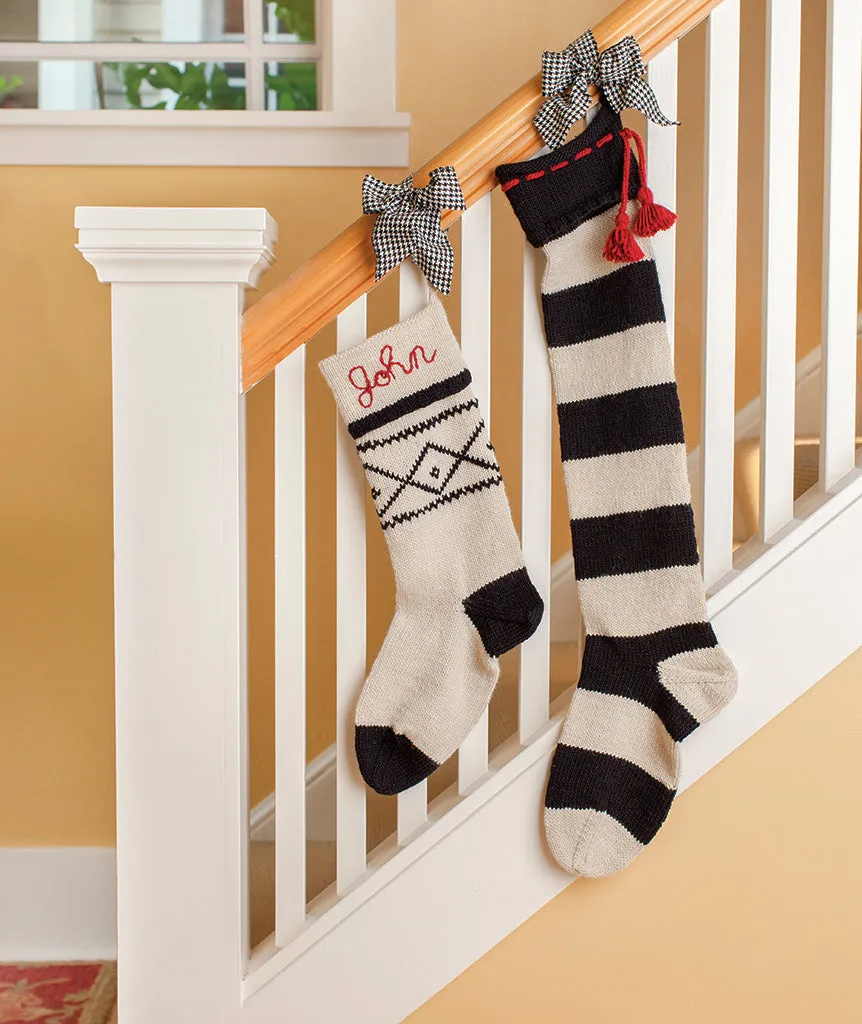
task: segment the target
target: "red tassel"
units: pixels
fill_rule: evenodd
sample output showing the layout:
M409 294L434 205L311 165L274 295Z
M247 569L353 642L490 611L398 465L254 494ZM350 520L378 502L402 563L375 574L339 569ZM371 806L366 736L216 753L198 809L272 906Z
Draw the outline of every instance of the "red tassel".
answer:
M616 218L616 225L607 238L602 254L607 261L620 263L635 262L643 258L644 254L637 242L629 226L630 219L626 211L621 211Z
M629 130L624 129L622 134L624 139L623 164L623 176L620 207L615 220L616 225L607 238L603 251L604 258L609 261L619 263L635 262L643 258L644 254L637 242L629 226L630 220L627 210L630 174L631 154L628 139L625 133Z
M638 197L641 207L634 221L633 230L636 235L643 237L652 237L661 231L671 228L677 220L677 215L665 207L655 202L652 190L643 185L638 192Z

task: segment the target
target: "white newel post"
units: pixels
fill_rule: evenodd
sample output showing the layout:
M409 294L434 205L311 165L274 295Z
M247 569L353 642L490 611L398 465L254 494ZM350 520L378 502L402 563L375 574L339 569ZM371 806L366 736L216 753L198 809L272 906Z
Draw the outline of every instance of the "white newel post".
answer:
M247 943L246 622L244 402L240 394L240 341L244 291L272 261L276 226L264 209L160 209L78 208L79 250L112 289L119 1008L122 1024L224 1024L237 1020Z

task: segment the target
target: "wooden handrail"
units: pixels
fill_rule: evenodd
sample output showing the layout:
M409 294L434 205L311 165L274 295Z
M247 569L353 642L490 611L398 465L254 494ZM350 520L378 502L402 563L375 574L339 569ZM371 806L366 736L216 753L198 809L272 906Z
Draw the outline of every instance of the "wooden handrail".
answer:
M244 392L270 373L279 361L311 338L354 300L374 287L375 260L371 242L372 216L362 216L248 310L244 319L242 349ZM468 208L496 185L494 171L499 164L527 159L541 149L541 141L531 121L541 104L541 76L537 74L416 172L416 182L423 185L431 168L442 165L455 165ZM626 0L592 29L601 50L630 34L636 36L646 62L702 21L721 0ZM441 220L446 228L461 215L456 211L445 211Z

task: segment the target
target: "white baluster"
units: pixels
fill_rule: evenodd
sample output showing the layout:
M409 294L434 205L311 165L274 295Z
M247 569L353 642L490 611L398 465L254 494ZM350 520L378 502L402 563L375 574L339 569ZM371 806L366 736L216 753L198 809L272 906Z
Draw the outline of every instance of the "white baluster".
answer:
M472 374L472 386L477 396L486 424L490 431L491 391L491 197L489 193L466 211L461 220L461 345L463 354ZM487 708L459 749L458 768L459 792L464 792L486 773L488 765L488 713Z
M711 13L707 26L706 110L706 192L704 330L703 339L701 469L702 502L701 551L705 584L708 588L732 569L734 422L734 374L735 360L739 69L739 0L726 0Z
M365 478L352 438L338 416L336 475L336 550L337 594L336 740L337 758L336 797L337 891L342 894L366 869L366 790L356 762L354 743L355 709L357 698L366 677L366 559ZM366 300L364 294L337 317L337 350L343 352L366 338Z
M676 210L677 154L677 129L673 127L661 127L648 120L647 125L648 180L657 202L672 210ZM668 337L672 352L674 347L676 231L675 227L654 236L652 244L666 312ZM648 79L658 98L662 110L672 121L677 119L678 71L678 43L674 42L650 62L647 73Z
M305 379L306 349L303 345L279 364L275 371L275 791L276 943L284 946L304 924L306 900L306 781L306 554Z
M795 404L798 166L801 50L801 0L769 0L767 7L763 288L761 379L762 410L760 468L760 536L767 541L793 519L793 489L795 418Z
M549 712L550 648L550 571L552 399L548 355L543 331L540 300L540 278L543 256L525 241L523 268L522 473L522 547L525 564L531 579L545 603L544 615L538 629L520 648L519 713L519 736L523 744L547 721Z
M856 357L860 144L860 70L862 66L862 0L829 0L827 11L826 97L822 322L820 486L828 491L855 466Z
M423 781L406 791L397 795L397 841L402 845L427 822L427 782ZM427 282L416 266L408 258L399 268L399 316L403 319L421 310L427 304L429 294Z

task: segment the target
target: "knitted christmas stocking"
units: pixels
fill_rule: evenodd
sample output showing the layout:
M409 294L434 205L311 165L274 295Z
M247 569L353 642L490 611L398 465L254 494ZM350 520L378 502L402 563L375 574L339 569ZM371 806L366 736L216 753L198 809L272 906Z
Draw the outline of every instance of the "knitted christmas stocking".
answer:
M362 460L391 556L396 582L396 614L358 701L356 716L356 753L364 780L379 793L395 794L423 780L459 747L488 703L499 674L498 657L531 635L541 620L544 605L526 572L497 462L470 383L471 378L439 300L434 295L426 309L348 351L324 360L320 365Z
M546 796L545 829L553 856L568 872L603 876L625 867L656 834L670 809L678 781L678 742L718 712L735 693L736 673L708 624L691 506L682 423L656 268L647 239L638 244L631 230L649 235L674 217L654 204L630 153L630 134L612 111L603 107L583 134L555 152L526 163L499 167L497 174L532 245L544 247L547 261L542 287L545 330L556 397L579 594L587 635L581 677L553 759Z

